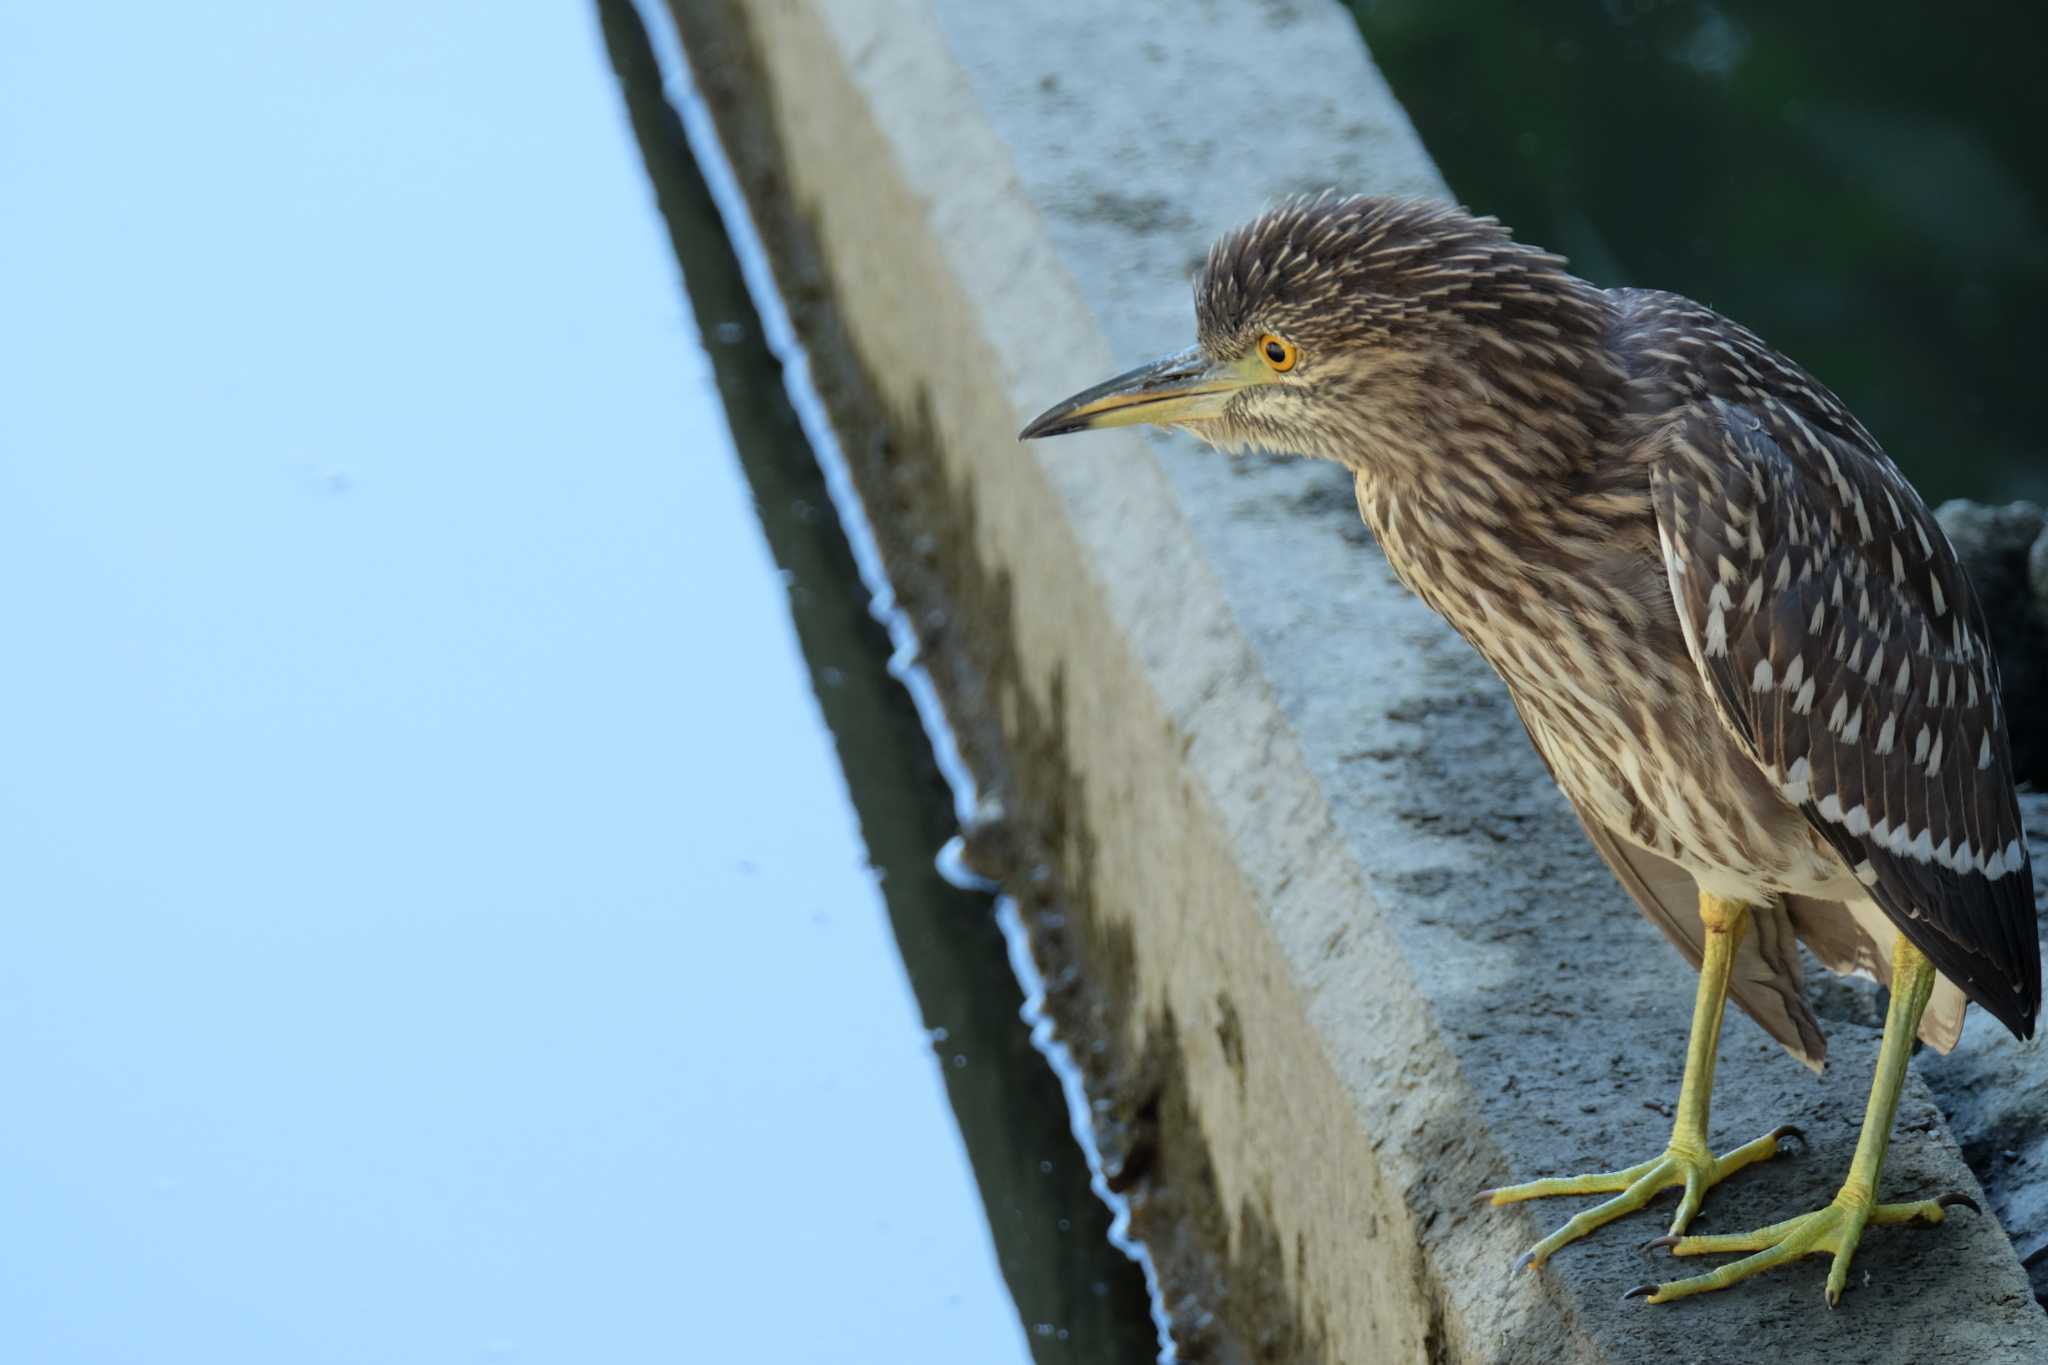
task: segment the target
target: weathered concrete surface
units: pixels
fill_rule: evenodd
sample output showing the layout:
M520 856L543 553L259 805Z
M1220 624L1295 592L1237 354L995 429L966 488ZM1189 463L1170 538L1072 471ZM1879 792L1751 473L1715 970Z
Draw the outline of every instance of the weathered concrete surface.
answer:
M928 556L961 612L932 630L988 664L987 695L1015 761L1004 790L1023 833L1048 845L1082 959L1109 981L1106 1051L1143 1061L1102 1073L1153 1084L1146 1096L1105 1095L1105 1112L1152 1130L1132 1148L1220 1241L1214 1278L1167 1285L1193 1358L1287 1360L2011 1361L2048 1359L2048 1332L2009 1244L1989 1218L1869 1237L1843 1310L1821 1309L1822 1262L1790 1269L1727 1294L1652 1310L1618 1293L1681 1267L1634 1251L1662 1222L1639 1216L1564 1254L1543 1275L1509 1277L1513 1256L1569 1208L1476 1211L1470 1192L1508 1178L1621 1165L1660 1149L1680 1068L1692 978L1596 862L1482 666L1400 589L1362 538L1342 476L1316 465L1223 458L1128 434L1018 448L1013 431L1049 400L1188 336L1187 274L1210 238L1282 191L1334 182L1366 190L1438 189L1435 175L1334 2L989 5L978 0L679 0L676 11L708 85L702 38L736 17L757 68L726 82L722 118L768 117L781 167L751 180L762 213L794 205L819 245L836 311L885 411L909 434L864 493L882 518L936 503L955 515L929 530ZM1826 1201L1852 1148L1876 1041L1868 1028L1835 1026L1829 1075L1817 1082L1739 1017L1727 1028L1714 1131L1730 1144L1786 1120L1808 1128L1813 1150L1740 1177L1709 1198L1701 1230L1742 1228ZM1922 1085L1906 1094L1886 1192L1976 1188Z

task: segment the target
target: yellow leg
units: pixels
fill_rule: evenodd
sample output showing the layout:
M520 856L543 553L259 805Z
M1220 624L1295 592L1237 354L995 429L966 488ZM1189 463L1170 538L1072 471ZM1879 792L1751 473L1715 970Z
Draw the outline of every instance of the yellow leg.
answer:
M1669 1146L1661 1156L1622 1170L1585 1176L1544 1179L1480 1192L1479 1198L1496 1206L1548 1196L1611 1193L1616 1197L1582 1211L1523 1255L1517 1268L1539 1266L1560 1248L1643 1206L1666 1188L1681 1187L1683 1192L1670 1229L1674 1236L1683 1232L1697 1212L1706 1190L1737 1170L1776 1155L1784 1138L1799 1135L1797 1129L1785 1125L1718 1158L1708 1148L1708 1118L1728 981L1737 947L1747 927L1748 909L1743 903L1702 894L1699 902L1706 940L1686 1063Z
M1680 1256L1734 1252L1754 1253L1705 1274L1657 1286L1643 1286L1629 1293L1659 1303L1720 1289L1800 1256L1827 1253L1834 1257L1824 1292L1832 1308L1844 1292L1853 1255L1866 1224L1940 1224L1948 1207L1960 1204L1976 1209L1974 1201L1958 1193L1902 1204L1877 1204L1874 1199L1914 1038L1935 980L1935 971L1928 959L1900 935L1893 952L1892 992L1880 1053L1863 1126L1847 1178L1832 1202L1825 1208L1744 1234L1667 1238L1656 1241Z

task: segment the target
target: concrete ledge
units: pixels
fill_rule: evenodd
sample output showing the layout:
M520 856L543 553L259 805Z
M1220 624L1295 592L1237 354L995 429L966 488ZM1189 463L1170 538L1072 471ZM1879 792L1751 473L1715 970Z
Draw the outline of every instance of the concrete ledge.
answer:
M1824 1311L1819 1261L1721 1295L1654 1310L1617 1296L1668 1269L1633 1250L1663 1224L1641 1215L1565 1253L1544 1275L1509 1277L1513 1257L1567 1210L1475 1211L1470 1193L1508 1178L1623 1165L1661 1149L1681 1065L1692 978L1594 858L1483 666L1392 578L1363 537L1342 475L1304 462L1236 461L1133 435L1019 448L1013 432L1046 402L1189 335L1188 272L1215 233L1293 188L1441 189L1345 13L1329 0L1196 8L1168 0L998 5L976 0L675 0L676 19L820 364L837 418L857 433L857 473L978 771L1005 799L1008 821L983 835L1029 898L1069 1036L1102 1041L1096 1074L1106 1138L1159 1257L1185 1358L1206 1360L2009 1361L2048 1359L2048 1329L2007 1240L1989 1218L1869 1237L1843 1310ZM1852 1150L1876 1042L1868 1027L1832 1024L1833 1064L1818 1082L1737 1015L1726 1030L1714 1132L1731 1144L1785 1120L1807 1127L1813 1150L1740 1177L1710 1197L1700 1230L1744 1228L1825 1202ZM1888 1193L1977 1188L1926 1089L1909 1087L1888 1170Z

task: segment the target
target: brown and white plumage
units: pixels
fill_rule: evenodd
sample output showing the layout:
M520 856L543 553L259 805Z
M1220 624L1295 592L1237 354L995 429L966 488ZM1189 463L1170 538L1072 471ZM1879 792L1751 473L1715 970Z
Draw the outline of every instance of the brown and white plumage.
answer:
M1489 220L1442 204L1327 196L1286 203L1218 243L1196 288L1199 343L1070 397L1024 427L1026 439L1135 422L1181 426L1228 450L1254 445L1335 459L1353 472L1359 505L1397 575L1468 640L1504 680L1532 741L1601 853L1642 908L1700 968L1684 1073L1665 1152L1621 1169L1527 1181L1483 1192L1494 1206L1557 1196L1608 1195L1533 1245L1518 1264L1532 1265L1671 1188L1682 1191L1666 1244L1676 1256L1740 1252L1744 1259L1638 1293L1657 1303L1717 1290L1815 1251L1831 1255L1825 1298L1838 1303L1865 1227L1941 1223L1966 1194L1881 1205L1876 1193L1915 1035L1948 1048L1972 999L2028 1037L2041 999L2030 863L2020 830L1997 674L1975 598L1946 537L1874 440L1826 389L1741 327L1675 295L1594 288ZM1684 1235L1710 1186L1779 1151L1784 1127L1716 1155L1708 1125L1725 999L1731 995L1788 1049L1817 1068L1826 1043L1802 992L1800 940L1834 971L1866 971L1893 984L1862 1134L1838 1194L1825 1206L1744 1234Z
M2029 863L2018 820L1996 669L1974 597L1946 537L1876 442L1825 388L1740 326L1675 295L1597 288L1567 274L1560 259L1513 242L1496 223L1439 204L1329 197L1292 201L1218 243L1196 291L1201 349L1217 358L1245 352L1264 328L1300 342L1303 373L1238 395L1222 419L1191 428L1218 445L1305 450L1353 469L1361 508L1398 575L1466 637L1506 681L1533 740L1605 858L1644 909L1696 963L1702 937L1689 883L1760 907L1729 990L1790 1051L1817 1065L1825 1045L1801 993L1795 934L1832 969L1886 974L1891 933L1902 931L1947 979L1921 1025L1930 1042L1953 1045L1967 996L2028 1037L2041 993Z
M1950 981L2021 1036L2030 1034L2041 991L2030 865L2013 784L1998 672L1978 604L1952 548L1927 508L1872 439L1829 393L1746 331L1683 299L1636 296L1622 344L1638 353L1682 356L1645 374L1646 405L1665 413L1651 470L1652 497L1671 583L1693 659L1712 688L1723 719L1779 790L1838 855L1885 913Z

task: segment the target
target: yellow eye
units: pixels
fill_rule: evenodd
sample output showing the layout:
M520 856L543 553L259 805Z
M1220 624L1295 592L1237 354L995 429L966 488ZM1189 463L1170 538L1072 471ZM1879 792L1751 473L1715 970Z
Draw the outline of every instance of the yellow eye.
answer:
M1259 343L1259 353L1269 368L1276 372L1286 372L1295 366L1297 359L1297 350L1294 344L1275 334L1268 333L1262 336Z

